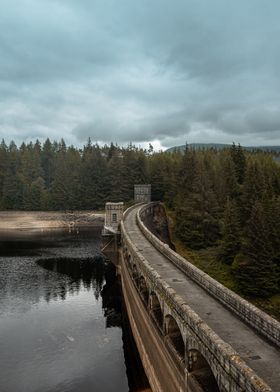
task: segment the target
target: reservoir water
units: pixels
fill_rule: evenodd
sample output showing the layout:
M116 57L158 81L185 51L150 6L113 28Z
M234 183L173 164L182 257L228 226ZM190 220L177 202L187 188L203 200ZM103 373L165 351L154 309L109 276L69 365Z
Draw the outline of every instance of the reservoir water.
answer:
M120 286L113 266L100 255L100 231L82 231L78 234L60 230L41 233L27 233L1 237L0 250L0 392L111 392L144 391L148 386L126 319L121 299Z

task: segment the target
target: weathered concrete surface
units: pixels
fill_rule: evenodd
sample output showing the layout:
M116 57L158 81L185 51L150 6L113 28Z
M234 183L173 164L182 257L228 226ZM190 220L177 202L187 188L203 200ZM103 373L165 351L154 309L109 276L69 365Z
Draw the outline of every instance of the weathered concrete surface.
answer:
M145 369L152 388L153 392L168 392L184 390L184 377L178 377L178 373L161 337L160 336L140 298L138 293L129 275L127 268L123 259L121 257L121 268L122 290L130 323L137 346Z
M108 230L112 232L118 232L119 224L123 217L123 202L115 203L107 202L105 208L105 222L104 227L105 231Z
M175 251L175 247L171 240L171 237L169 229L168 220L164 206L160 203L157 203L153 209L154 214L147 214L142 217L143 222L147 229L151 232L158 238L172 249Z
M233 347L250 367L276 392L280 390L280 352L255 332L236 316L189 278L182 272L166 257L153 247L140 230L136 222L136 214L140 207L136 207L129 212L125 217L124 224L126 230L131 240L145 258L154 269L180 296L214 331L219 336Z
M147 215L157 214L158 207L158 203L151 203L142 207L137 214L137 223L140 229L149 242L164 255L189 278L198 284L212 296L215 298L251 326L276 346L280 349L280 323L276 320L221 284L199 269L167 246L154 235L151 232L146 226L143 221Z

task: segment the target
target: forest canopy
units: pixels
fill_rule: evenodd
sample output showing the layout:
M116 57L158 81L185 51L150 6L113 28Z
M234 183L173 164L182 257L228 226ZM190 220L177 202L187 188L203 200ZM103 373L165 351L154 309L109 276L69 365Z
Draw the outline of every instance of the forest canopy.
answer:
M176 221L176 235L188 248L196 250L216 246L219 250L219 257L223 262L232 266L232 270L242 292L251 295L268 296L279 292L280 272L280 170L279 157L269 152L243 150L241 146L233 144L231 148L221 150L211 149L194 150L186 145L185 151L154 152L152 146L146 150L130 145L124 148L113 144L102 146L89 142L81 149L66 145L64 141L51 142L48 138L42 145L39 141L19 146L12 142L7 146L3 140L0 146L0 210L90 210L103 208L106 201L119 201L130 202L133 198L134 184L148 183L152 184L152 199L164 202L174 213Z

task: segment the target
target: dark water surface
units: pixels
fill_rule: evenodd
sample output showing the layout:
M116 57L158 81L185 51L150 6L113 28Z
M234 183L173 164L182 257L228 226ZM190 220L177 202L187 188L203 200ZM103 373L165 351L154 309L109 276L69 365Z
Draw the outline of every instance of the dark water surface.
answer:
M100 392L142 391L147 385L128 327L124 321L121 300L120 286L116 278L114 267L100 256L100 233L96 231L82 231L78 235L59 231L46 234L21 235L11 238L2 236L0 244L0 392L7 392L80 392L89 391Z

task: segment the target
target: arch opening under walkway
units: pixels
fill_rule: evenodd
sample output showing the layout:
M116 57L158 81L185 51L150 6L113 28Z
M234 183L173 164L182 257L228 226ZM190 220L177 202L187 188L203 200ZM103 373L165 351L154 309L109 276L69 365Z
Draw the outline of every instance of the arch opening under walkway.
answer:
M150 306L152 318L157 326L161 333L163 333L163 325L164 317L159 300L157 296L153 291L150 296Z
M141 297L145 305L148 306L149 296L149 291L144 277L142 276L141 276L138 281L138 287L140 294Z
M220 392L220 390L217 382L211 368L209 364L202 354L198 350L192 349L188 351L188 369L190 376L189 382L193 384L195 383L198 384L202 391L207 392Z
M137 280L139 276L138 270L137 269L136 264L131 265L133 266L130 265L130 268L133 281L137 282Z
M183 338L179 327L175 319L170 315L169 315L165 317L165 338L175 357L177 364L179 364L181 369L184 368L185 360L185 346Z

